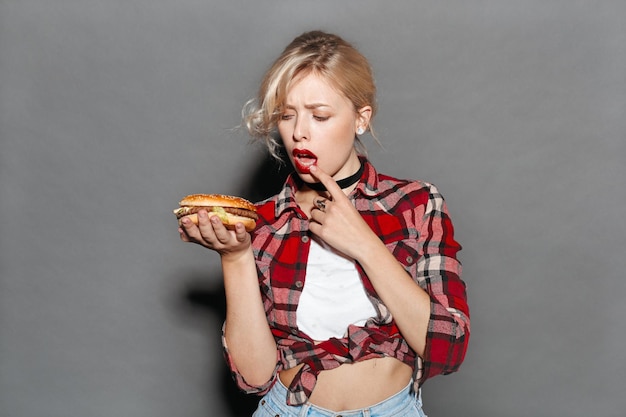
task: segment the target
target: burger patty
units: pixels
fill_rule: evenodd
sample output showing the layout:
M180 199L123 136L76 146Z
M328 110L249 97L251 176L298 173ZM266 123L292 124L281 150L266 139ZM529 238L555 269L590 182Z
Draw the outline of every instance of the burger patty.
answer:
M226 212L238 216L251 218L257 220L258 216L256 212L249 210L240 208L228 207L219 207ZM209 211L217 211L218 207L213 207L193 206L194 207L185 206L177 210L177 215L179 218L190 214L194 214L203 209Z
M238 208L228 207L223 207L224 211L226 211L226 212L237 216L246 217L252 218L256 220L258 219L258 216L256 212L250 210Z

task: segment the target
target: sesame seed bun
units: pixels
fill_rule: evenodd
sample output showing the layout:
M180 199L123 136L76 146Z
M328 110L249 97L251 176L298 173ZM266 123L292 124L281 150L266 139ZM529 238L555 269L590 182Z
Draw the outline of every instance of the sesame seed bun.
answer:
M240 197L218 194L193 194L185 197L179 202L180 208L173 211L180 222L183 217L187 217L196 224L198 224L198 211L203 209L207 211L210 216L216 215L228 229L234 229L237 223L242 223L247 231L252 231L256 226L256 221L258 217L256 213L256 208L253 203Z

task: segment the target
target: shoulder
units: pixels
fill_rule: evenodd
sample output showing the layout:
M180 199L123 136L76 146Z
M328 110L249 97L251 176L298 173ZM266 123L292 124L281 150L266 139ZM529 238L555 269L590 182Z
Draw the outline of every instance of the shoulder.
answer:
M297 211L297 206L294 199L292 189L286 185L279 193L259 202L255 203L258 217L257 226L257 232L261 232L262 228L266 233L273 233L276 229L281 227L295 215Z
M390 209L397 211L413 210L417 207L426 205L443 198L435 185L429 182L413 179L402 179L384 174L378 174L377 188L371 194L377 201Z
M271 223L276 217L276 208L278 204L279 198L278 194L258 202L254 204L256 208L258 217L257 226L258 227L265 224Z
M257 213L262 214L269 211L273 210L276 206L276 203L278 199L278 195L274 195L274 196L268 198L264 200L254 203L255 208L256 206Z

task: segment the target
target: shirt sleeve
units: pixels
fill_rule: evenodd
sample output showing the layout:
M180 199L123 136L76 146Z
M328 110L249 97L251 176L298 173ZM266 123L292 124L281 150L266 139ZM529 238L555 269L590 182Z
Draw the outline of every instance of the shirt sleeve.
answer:
M421 287L427 291L431 299L431 311L426 340L426 345L418 378L420 383L438 374L447 374L457 371L465 357L470 334L470 322L465 283L461 279L461 265L456 256L461 247L455 240L453 228L444 199L435 187L430 185L428 204L420 208L421 221L418 225L419 234L418 241L418 249L420 253L417 266L417 280Z
M269 391L275 382L281 363L279 359L280 354L277 350L277 363L272 376L264 385L252 385L246 382L234 363L226 342L225 333L225 322L222 327L222 338L221 336L224 357L229 368L233 379L239 388L244 392L248 394L255 394L262 395Z

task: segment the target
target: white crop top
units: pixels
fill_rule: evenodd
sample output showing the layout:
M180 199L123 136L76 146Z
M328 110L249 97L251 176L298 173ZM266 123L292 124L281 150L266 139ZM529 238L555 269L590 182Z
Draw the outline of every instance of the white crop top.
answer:
M341 338L345 336L347 328L350 324L363 325L370 318L376 316L376 311L365 290L359 274L353 261L338 253L323 242L311 238L311 243L304 286L297 309L297 324L299 329L316 341L323 341L333 337Z

